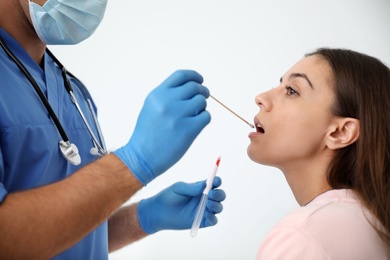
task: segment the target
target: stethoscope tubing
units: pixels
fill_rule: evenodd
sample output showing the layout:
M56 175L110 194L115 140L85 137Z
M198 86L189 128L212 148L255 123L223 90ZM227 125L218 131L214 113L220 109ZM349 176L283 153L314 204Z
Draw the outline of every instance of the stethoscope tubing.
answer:
M74 91L70 91L69 93L71 97L72 101L75 105L80 115L81 116L84 123L90 133L91 136L93 140L94 144L103 155L105 153L104 148L98 143L97 139L94 134L85 117L84 114L81 109L73 92Z
M29 72L20 61L16 57L11 51L8 47L9 46L5 45L1 37L0 38L0 44L7 54L15 63L19 68L26 76L29 81L34 88L39 97L50 115L64 142L69 142L69 139L66 133L59 120L54 111L50 105L44 94L32 76Z
M96 122L98 122L97 117L94 111L92 104L90 95L84 84L80 80L67 70L62 64L52 53L49 49L45 49L49 55L59 67L62 72L64 83L66 89L78 111L93 140L94 145L99 151L101 155L107 154L105 144L101 130L100 125ZM81 85L83 93L88 104L90 110L93 117L94 122L97 129L100 140L101 146L97 139L87 121L80 107L76 97L73 90L71 83L67 77L68 75L72 78L76 80Z
M66 69L58 59L53 55L49 49L45 49L48 54L61 69L65 87L71 99L79 113L87 129L91 136L94 147L93 149L97 149L97 152L90 153L100 156L107 154L105 144L99 123L92 104L90 94L82 82L69 72ZM60 134L62 139L60 142L60 147L61 151L67 160L76 165L80 164L80 158L78 154L78 150L76 146L70 142L68 137L58 118L55 113L38 84L29 72L21 62L12 52L0 37L0 44L7 54L25 75L35 90L47 110ZM92 115L94 123L98 132L100 144L88 123L74 94L72 86L67 76L69 76L77 81L81 85L82 91Z

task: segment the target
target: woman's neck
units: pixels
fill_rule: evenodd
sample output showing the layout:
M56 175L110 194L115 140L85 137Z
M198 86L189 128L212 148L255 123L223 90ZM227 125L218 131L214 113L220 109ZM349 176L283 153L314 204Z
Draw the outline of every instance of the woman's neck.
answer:
M304 163L302 167L294 166L296 167L290 167L287 169L281 169L284 174L287 181L293 193L295 198L299 205L304 206L310 202L319 195L327 191L332 189L327 180L327 175L328 163L316 163Z

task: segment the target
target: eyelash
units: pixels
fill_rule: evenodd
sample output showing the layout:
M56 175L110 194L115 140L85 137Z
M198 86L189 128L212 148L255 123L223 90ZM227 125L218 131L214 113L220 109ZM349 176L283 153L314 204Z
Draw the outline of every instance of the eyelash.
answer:
M299 94L295 89L290 86L287 86L285 87L286 91L286 95L289 96L299 96Z

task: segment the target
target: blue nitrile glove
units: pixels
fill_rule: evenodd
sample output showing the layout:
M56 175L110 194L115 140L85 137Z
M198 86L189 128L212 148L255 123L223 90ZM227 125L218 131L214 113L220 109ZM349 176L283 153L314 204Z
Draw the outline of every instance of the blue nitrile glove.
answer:
M206 100L209 96L209 91L205 86L201 85L203 79L201 75L194 71L188 70L179 70L174 73L148 95L140 112L135 129L129 142L124 146L114 152L127 166L141 183L145 185L164 172L178 161L184 154L201 131L210 121L211 117L208 111L206 111Z
M138 219L142 228L146 233L151 234L163 230L177 230L190 229L192 225L202 193L206 185L205 181L190 184L182 182L178 182L167 188L151 198L140 201L137 209ZM201 228L216 225L217 219L215 215L221 212L223 208L221 203L226 197L224 190L214 189L221 185L221 178L217 176L214 180L213 187L209 192L204 215L200 226Z

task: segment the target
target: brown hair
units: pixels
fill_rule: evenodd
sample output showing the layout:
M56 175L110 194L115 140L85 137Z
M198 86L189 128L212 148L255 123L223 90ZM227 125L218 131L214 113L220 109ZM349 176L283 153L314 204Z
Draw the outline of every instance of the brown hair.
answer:
M329 184L335 189L350 188L356 191L366 206L374 215L380 223L372 223L385 243L390 247L390 69L379 60L370 56L350 50L322 48L305 56L315 55L324 58L332 68L335 99L332 113L337 116L357 118L360 122L360 136L356 143L339 150L337 154L330 165L328 177Z

